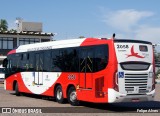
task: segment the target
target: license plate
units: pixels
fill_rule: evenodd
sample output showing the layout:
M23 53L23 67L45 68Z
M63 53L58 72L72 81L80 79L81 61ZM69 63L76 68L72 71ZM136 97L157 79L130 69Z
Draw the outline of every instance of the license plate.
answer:
M138 86L134 86L134 93L139 93L139 87Z
M126 93L130 94L134 93L134 91L129 91Z

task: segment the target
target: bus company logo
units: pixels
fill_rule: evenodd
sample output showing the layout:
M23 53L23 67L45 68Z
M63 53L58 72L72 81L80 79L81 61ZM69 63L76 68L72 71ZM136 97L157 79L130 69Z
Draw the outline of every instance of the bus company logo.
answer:
M131 54L125 54L128 56L125 58L131 57L144 58L146 57L139 55L137 55L139 54L134 51L134 44L131 48L131 52L130 50Z
M43 50L47 50L52 49L52 46L48 46L44 47L39 47L27 49L28 53L30 51L36 51Z
M73 74L69 74L68 76L68 80L75 80L76 78L77 77Z

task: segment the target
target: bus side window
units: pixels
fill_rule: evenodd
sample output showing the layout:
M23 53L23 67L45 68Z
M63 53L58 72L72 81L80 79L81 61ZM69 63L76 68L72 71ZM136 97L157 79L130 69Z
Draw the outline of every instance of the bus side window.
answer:
M35 53L33 52L34 53L29 53L29 71L35 71Z
M8 59L6 57L3 61L3 67L5 67L6 68L8 64Z
M61 62L59 50L53 50L52 53L52 68L51 66L52 71L57 72L61 72L62 71L60 67Z
M44 57L45 55L44 60L44 71L50 72L51 70L51 65L48 64L51 64L51 52L50 51L46 51L45 53L44 51Z
M95 72L100 71L104 69L105 69L105 68L108 63L108 46L106 45L100 45L102 46L97 46L95 49L94 65L94 70Z
M70 54L70 56L73 58L70 60L71 64L70 62L71 66L71 72L78 72L79 70L79 63L78 59L79 61L78 54L78 49L74 48L74 50L73 48ZM77 63L77 61L78 61L78 62Z
M76 49L74 48L67 48L62 50L64 51L63 54L62 58L63 66L63 71L66 72L76 72L77 70L78 65L76 64L76 60L78 60L77 53Z

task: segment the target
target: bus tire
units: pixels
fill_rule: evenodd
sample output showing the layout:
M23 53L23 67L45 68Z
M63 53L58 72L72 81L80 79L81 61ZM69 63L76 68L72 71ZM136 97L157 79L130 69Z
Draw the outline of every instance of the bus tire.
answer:
M67 98L69 103L74 106L78 106L79 105L79 101L77 100L77 96L75 87L71 86L73 87L70 87L67 94Z
M16 83L15 88L15 92L16 96L20 96L19 87L18 88L18 83Z
M55 97L57 102L59 103L63 103L64 101L63 95L62 88L59 84L56 88L55 93Z

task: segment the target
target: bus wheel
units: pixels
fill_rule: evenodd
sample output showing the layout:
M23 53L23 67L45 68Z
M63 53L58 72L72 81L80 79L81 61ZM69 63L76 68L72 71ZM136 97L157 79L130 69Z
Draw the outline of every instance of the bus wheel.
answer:
M20 96L19 88L18 87L18 83L16 83L15 88L15 92L16 96Z
M79 101L77 100L77 96L75 86L74 88L73 86L69 88L67 97L68 101L71 105L75 106L79 105Z
M55 97L57 102L59 103L63 103L64 101L63 95L62 88L59 84L56 88L55 93Z

